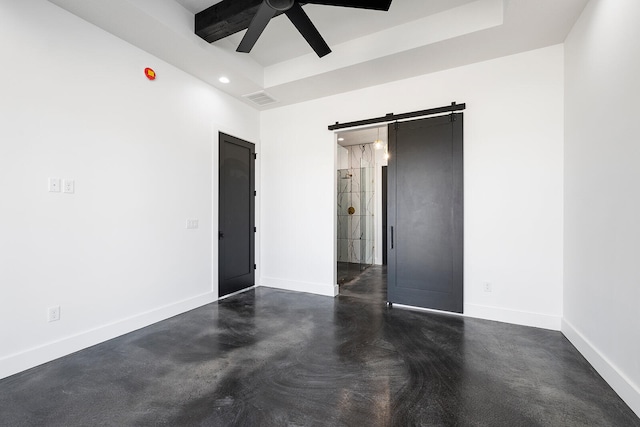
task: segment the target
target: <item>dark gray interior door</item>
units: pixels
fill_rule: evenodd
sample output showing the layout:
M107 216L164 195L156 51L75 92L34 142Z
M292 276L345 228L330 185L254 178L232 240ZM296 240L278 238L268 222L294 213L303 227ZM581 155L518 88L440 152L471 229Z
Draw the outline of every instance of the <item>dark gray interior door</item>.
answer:
M388 302L462 313L463 308L463 114L460 113L393 124L389 125L389 142L390 156L388 170Z
M254 285L255 281L255 179L255 145L232 136L220 132L219 140L219 296L226 295Z

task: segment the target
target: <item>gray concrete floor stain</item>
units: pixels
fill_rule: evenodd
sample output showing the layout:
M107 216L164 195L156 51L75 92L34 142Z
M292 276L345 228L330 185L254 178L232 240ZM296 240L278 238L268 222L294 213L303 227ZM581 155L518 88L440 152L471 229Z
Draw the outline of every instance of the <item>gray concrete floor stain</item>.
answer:
M440 426L640 426L640 419L633 413L561 333L489 321L385 307L385 268L371 267L358 278L342 286L340 297L332 298L265 288L258 288L200 308L21 373L0 381L0 426Z

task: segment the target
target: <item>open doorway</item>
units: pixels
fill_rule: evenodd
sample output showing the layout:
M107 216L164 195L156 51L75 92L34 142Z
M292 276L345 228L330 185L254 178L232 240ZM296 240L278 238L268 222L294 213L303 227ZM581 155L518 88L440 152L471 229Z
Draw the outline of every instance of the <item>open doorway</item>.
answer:
M387 125L368 128L338 132L337 163L336 167L337 227L336 239L337 247L337 284L344 284L353 280L372 265L383 264L383 237L382 168L387 165L388 151Z
M337 237L338 271L348 276L338 276L338 285L352 279L358 287L360 281L350 276L353 272L341 267L340 262L348 261L347 267L357 267L358 276L374 264L382 264L382 184L383 166L389 165L385 175L388 179L387 198L387 266L368 270L380 270L380 278L386 282L388 306L394 303L432 309L462 313L463 309L463 113L455 113L465 109L467 105L454 103L447 106L397 115L390 113L383 117L327 126L329 130L347 129L374 123L391 123L386 127L377 126L338 132L337 162ZM373 194L368 194L360 182L352 185L341 183L359 176L369 180L365 170L371 168L368 159L373 160ZM356 226L350 218L357 213L353 202L360 197L361 217L355 220ZM374 261L368 259L369 238L375 242L373 247ZM374 235L368 235L363 222L373 222ZM366 249L359 254L348 252L359 243ZM373 202L374 206L370 214L369 204ZM377 163L378 155L380 151L381 161Z

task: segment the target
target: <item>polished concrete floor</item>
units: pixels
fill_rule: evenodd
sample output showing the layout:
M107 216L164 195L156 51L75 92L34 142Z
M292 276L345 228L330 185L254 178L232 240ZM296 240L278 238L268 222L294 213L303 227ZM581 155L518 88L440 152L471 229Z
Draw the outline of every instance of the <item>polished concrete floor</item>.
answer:
M337 282L340 286L352 280L359 275L370 266L357 263L341 262L337 262Z
M0 381L0 426L11 426L492 426L640 426L640 421L565 338L557 332L474 319L385 307L384 302L384 268L374 267L343 287L340 298L332 298L259 288L198 309Z

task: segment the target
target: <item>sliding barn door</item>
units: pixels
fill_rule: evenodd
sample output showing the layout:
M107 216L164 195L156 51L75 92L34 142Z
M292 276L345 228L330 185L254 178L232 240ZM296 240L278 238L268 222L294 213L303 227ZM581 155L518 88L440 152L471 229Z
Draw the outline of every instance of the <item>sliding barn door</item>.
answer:
M449 115L398 123L389 125L388 212L388 302L462 313L463 306L463 114Z

